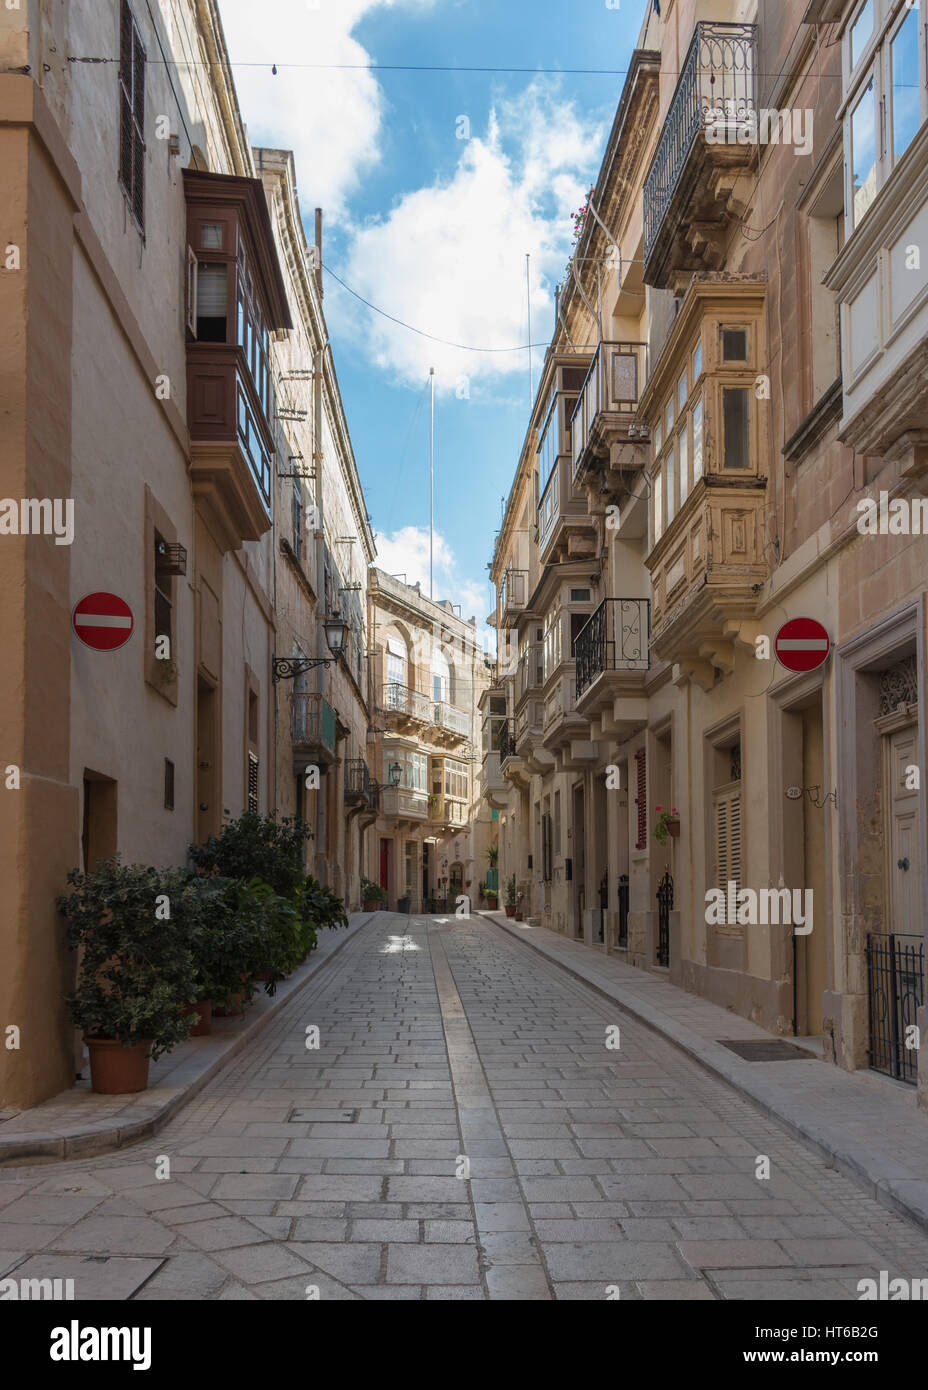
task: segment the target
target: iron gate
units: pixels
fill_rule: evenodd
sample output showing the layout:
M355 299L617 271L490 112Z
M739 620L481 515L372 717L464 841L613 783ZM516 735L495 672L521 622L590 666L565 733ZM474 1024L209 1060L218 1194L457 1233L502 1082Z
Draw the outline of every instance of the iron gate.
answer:
M626 950L628 946L629 891L629 877L626 873L619 877L618 889L619 913L617 946Z
M658 903L658 924L657 965L669 968L670 958L670 913L673 907L674 896L673 879L668 870L661 879L656 895Z
M867 939L867 957L869 1020L869 1059L871 1068L912 1085L917 1083L918 1046L906 1046L907 1030L917 1024L916 1011L924 1002L924 973L923 938L914 935L870 933Z

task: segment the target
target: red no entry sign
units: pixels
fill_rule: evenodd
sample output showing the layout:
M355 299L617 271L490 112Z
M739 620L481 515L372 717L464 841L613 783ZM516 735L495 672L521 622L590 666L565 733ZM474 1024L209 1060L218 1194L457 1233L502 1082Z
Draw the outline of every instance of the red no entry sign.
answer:
M816 620L809 618L796 618L785 623L778 632L775 639L775 650L778 660L788 669L795 672L807 672L815 669L824 663L830 651L830 639L824 626Z
M84 597L76 604L72 614L72 625L76 634L84 644L96 650L109 651L121 647L131 636L134 624L132 612L128 604L115 594L104 592L95 592Z

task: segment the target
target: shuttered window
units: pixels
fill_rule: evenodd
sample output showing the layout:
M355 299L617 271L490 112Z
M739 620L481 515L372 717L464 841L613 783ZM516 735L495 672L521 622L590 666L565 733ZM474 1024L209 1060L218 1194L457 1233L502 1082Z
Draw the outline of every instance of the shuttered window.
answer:
M119 166L119 179L126 193L133 216L140 229L144 229L144 163L145 53L137 27L127 0L121 0L119 90L120 149Z
M544 882L551 882L553 875L553 857L552 816L543 813L541 820L542 878Z
M735 882L735 892L740 891L742 870L742 817L741 784L737 783L715 791L713 797L716 856L716 886L726 893L728 882Z
M636 850L643 850L647 848L647 794L646 771L646 749L640 749L635 755L637 767L637 792L636 796L637 818L637 831Z

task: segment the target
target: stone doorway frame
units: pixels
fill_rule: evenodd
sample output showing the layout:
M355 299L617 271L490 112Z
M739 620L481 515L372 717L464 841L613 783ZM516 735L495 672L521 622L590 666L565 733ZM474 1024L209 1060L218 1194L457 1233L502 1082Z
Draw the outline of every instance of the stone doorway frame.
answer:
M835 906L840 931L835 936L835 989L825 995L826 1026L829 1019L834 1061L848 1069L867 1068L869 1037L866 959L866 933L879 927L871 878L879 877L879 902L883 901L884 851L861 833L861 822L877 817L883 792L881 736L874 722L879 713L878 684L862 680L892 665L914 647L919 691L926 691L925 594L919 595L841 644L835 649L836 719L836 763L838 798L838 865L841 898ZM922 774L919 801L921 835L918 868L923 883L928 882L928 852L925 751L926 738L924 713L919 715L918 762ZM928 1104L928 1058L919 1050L919 1103ZM921 1010L919 1020L923 1032L928 1024L928 1010Z

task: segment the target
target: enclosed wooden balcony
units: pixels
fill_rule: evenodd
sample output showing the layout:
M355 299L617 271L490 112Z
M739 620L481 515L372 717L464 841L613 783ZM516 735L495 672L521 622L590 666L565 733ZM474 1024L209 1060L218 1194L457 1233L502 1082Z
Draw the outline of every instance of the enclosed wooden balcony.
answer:
M236 549L245 541L258 539L272 526L270 516L274 447L271 426L274 409L269 358L269 333L293 327L263 187L261 180L185 169L183 173L187 215L187 418L191 444L191 484L199 506L207 514L215 537L224 549Z
M571 419L571 449L572 481L581 485L588 476L606 470L616 473L635 471L647 462L647 444L636 423L639 401L647 379L647 344L602 341L597 348Z
M695 29L644 185L644 232L645 282L660 288L670 288L678 273L717 268L722 264L729 227L729 215L743 211L748 193L738 182L752 171L757 162L757 25L699 22Z
M711 476L701 479L670 526L645 561L652 575L652 621L651 650L658 658L679 664L684 672L703 684L712 685L716 670L731 671L735 659L731 635L755 614L757 591L769 575L764 551L765 479L733 484Z
M512 627L523 614L528 600L529 574L527 570L510 569L504 570L500 579L498 594L498 608L501 627Z

